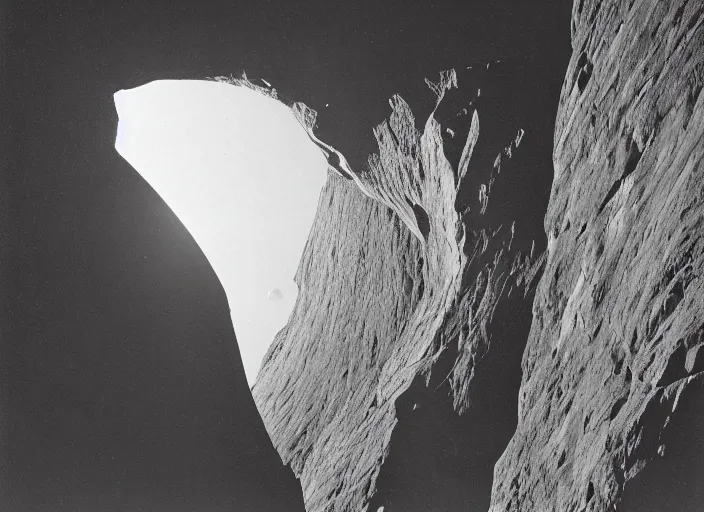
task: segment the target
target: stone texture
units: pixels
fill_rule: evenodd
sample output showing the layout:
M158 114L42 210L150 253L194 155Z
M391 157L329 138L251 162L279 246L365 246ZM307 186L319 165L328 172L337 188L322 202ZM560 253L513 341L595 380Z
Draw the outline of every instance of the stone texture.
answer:
M702 287L702 155L704 151L704 116L701 90L704 79L704 7L701 1L577 1L573 7L572 36L573 55L565 75L554 134L554 180L544 225L548 240L546 254L527 243L517 247L513 220L521 209L498 210L495 184L502 183L501 167L520 160L523 132L518 125L497 156L476 149L494 135L483 132L485 113L475 108L478 97L463 93L456 72L443 73L438 83L427 83L439 100L420 131L407 104L398 95L391 99L391 115L373 131L380 147L365 169L352 169L343 155L314 136L315 112L287 100L332 168L296 278L301 292L288 326L278 334L264 362L253 394L276 448L300 479L308 511L398 510L378 497L394 494L377 488L387 460L397 467L410 459L389 457L392 434L415 421L408 413L429 389L450 395L452 410L478 424L492 407L474 398L490 389L477 375L489 371L498 383L517 377L501 370L501 354L517 345L496 323L510 320L505 305L533 304L531 333L515 332L526 339L515 434L495 466L490 508L492 512L614 510L628 484L653 458L666 454L667 428L686 395L698 394L704 382ZM541 274L534 301L532 281ZM412 510L434 507L418 503Z
M654 456L664 453L660 441L685 389L704 379L701 351L704 335L702 204L704 137L704 5L700 0L661 2L650 0L612 1L576 0L572 20L573 53L562 90L555 131L554 180L545 225L549 249L544 273L536 293L533 324L523 362L523 377L519 400L519 421L515 435L496 466L491 512L612 510L618 503L625 486Z
M391 116L374 130L380 148L363 171L350 169L343 158L346 173L332 172L321 195L318 212L296 276L301 293L287 326L275 337L252 392L268 430L282 458L300 478L308 511L367 510L397 420L395 402L420 375L430 379L436 361L449 354L453 362L441 380L449 383L455 410L466 410L475 367L487 351L491 341L487 328L502 297L527 291L543 260L529 245L523 253L513 246L513 225L499 226L489 220L491 190L501 171L518 151L524 132L516 126L514 138L484 166L472 165L475 146L482 139L481 120L468 93L459 94L457 73L443 72L438 83L428 82L438 101L420 132L413 115L401 96L391 98ZM293 105L313 139L314 113ZM319 145L328 156L335 149ZM458 97L465 108L454 109Z

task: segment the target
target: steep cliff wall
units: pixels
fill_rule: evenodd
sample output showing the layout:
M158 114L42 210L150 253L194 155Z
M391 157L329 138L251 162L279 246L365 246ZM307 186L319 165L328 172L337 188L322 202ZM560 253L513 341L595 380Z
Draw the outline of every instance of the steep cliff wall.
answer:
M533 325L524 357L517 432L496 467L491 510L495 512L540 510L549 511L613 510L626 486L657 453L664 453L663 432L688 390L700 394L704 365L701 348L704 340L702 196L704 141L704 6L700 0L661 2L650 0L612 1L576 0L573 12L573 52L561 96L555 135L554 163L555 174L545 227L549 239L546 266L535 297Z
M472 407L470 389L477 367L492 343L490 325L499 305L510 296L522 301L543 260L528 239L516 247L513 223L499 223L491 218L493 190L508 172L517 172L511 161L520 156L523 131L515 125L512 137L498 145L495 137L482 131L482 110L500 115L499 102L490 96L483 104L476 88L462 93L456 71L442 73L439 83L428 83L438 102L420 131L406 103L398 95L391 100L392 115L375 129L380 151L370 157L367 169L332 172L320 198L318 213L296 277L301 293L288 325L279 333L263 363L253 394L268 430L283 459L300 478L308 511L364 510L377 492L377 480L387 455L400 407L399 398L414 411L422 400L417 394L447 396L453 417ZM302 122L312 128L312 117L301 116ZM465 73L470 84L477 73ZM522 333L521 349L528 330ZM322 149L329 155L334 148Z
M524 183L551 170L518 169L524 149L521 126L507 113L522 108L512 101L516 87L481 105L482 93L462 94L462 80L452 71L431 87L439 101L421 131L405 102L398 95L391 100L392 115L374 131L380 147L365 169L352 169L341 154L314 137L312 113L299 106L302 121L331 162L331 173L297 277L301 295L287 327L278 335L263 365L253 394L276 447L301 480L308 510L429 510L556 511L609 510L619 504L626 486L664 447L668 425L683 424L673 413L684 403L689 418L699 409L704 334L702 292L701 192L704 115L701 94L704 66L702 2L606 1L577 0L572 21L573 54L564 81L554 135L554 180L544 225L548 251L539 257L540 236L529 228L514 230L531 198L513 196L500 186L517 174ZM482 128L488 115L514 131L515 136ZM534 301L529 283L544 268ZM626 511L638 500L621 503ZM540 152L539 140L530 149Z

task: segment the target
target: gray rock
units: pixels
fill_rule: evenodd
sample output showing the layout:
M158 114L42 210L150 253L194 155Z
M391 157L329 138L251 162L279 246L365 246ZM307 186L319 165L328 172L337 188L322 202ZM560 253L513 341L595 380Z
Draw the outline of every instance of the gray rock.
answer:
M665 452L659 442L685 388L704 377L699 353L704 337L702 198L704 139L704 104L701 93L704 76L704 6L701 1L583 1L575 1L573 13L572 56L562 90L556 128L554 158L555 173L545 225L549 240L546 267L536 293L533 326L524 357L517 431L495 469L491 511L609 510L619 501L625 485L653 458Z
M446 352L453 354L455 363L447 378L457 412L466 409L475 366L487 351L490 341L487 329L499 300L512 290L524 292L542 261L535 251L525 255L512 247L513 226L495 226L486 220L493 185L501 169L515 153L523 132L516 127L515 137L487 168L467 169L480 133L478 112L470 112L463 132L453 131L465 140L458 162L451 163L445 147L444 126L437 120L445 95L458 87L456 72L443 72L438 83L428 83L437 96L437 105L419 132L413 115L401 96L391 98L392 115L374 130L379 147L364 171L345 169L350 178L332 171L321 195L318 212L296 276L301 291L288 325L278 334L265 359L252 392L268 430L284 462L290 465L302 483L307 511L362 510L368 506L397 421L394 403L419 375L429 378L435 362ZM312 139L313 114L298 104L297 112ZM473 192L459 209L461 191L471 185ZM326 152L336 151L326 144Z
M541 275L533 306L533 320L523 360L516 432L495 467L490 511L610 510L617 505L627 484L655 457L668 457L663 435L685 392L702 386L704 327L701 230L704 117L701 89L704 82L704 7L700 1L577 1L572 12L572 56L562 89L554 139L554 179L545 224L548 252L515 246L513 225L492 221L493 185L501 182L500 168L521 155L522 127L489 165L478 165L476 146L484 138L482 115L468 102L458 123L456 112L447 113L459 85L455 71L444 72L438 83L427 83L439 99L421 132L404 99L394 96L390 118L373 130L380 147L365 169L352 169L342 154L314 136L315 113L301 104L289 103L314 141L326 155L332 168L296 278L301 293L288 325L278 335L264 361L253 395L277 450L302 483L307 511L365 510L370 506L398 419L397 402L421 378L430 383L434 370L451 359L449 373L441 376L458 414L468 411L479 422L483 410L471 407L474 380L491 346L495 311L510 298L532 303L533 281ZM408 395L413 415L425 409ZM517 376L498 371L494 379L507 381ZM497 339L492 350L501 350L505 340Z

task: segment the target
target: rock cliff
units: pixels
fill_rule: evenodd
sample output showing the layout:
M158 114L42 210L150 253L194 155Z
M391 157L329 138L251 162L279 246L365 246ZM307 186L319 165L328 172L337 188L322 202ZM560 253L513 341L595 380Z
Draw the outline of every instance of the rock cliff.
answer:
M398 95L390 101L391 115L374 130L380 148L362 171L351 169L343 157L336 158L345 172L332 168L328 182L321 194L318 212L296 278L301 292L288 325L278 335L264 361L253 394L269 432L283 459L300 478L308 510L357 510L367 507L372 497L379 494L376 482L389 451L399 408L398 397L413 401L412 410L423 400L407 392L417 380L450 398L456 416L472 407L470 390L477 366L491 346L490 326L502 299L519 297L523 302L543 261L533 243L514 242L514 223L500 224L491 219L493 188L506 172L516 172L511 163L519 152L524 132L519 126L501 147L481 130L482 107L491 112L492 98L482 104L480 91L459 93L457 71L442 72L438 83L427 82L438 101L420 130L406 102ZM313 138L314 113L299 104L292 105ZM473 71L465 75L470 84L479 80ZM337 151L319 142L327 156Z
M575 2L572 25L574 51L563 87L555 131L554 178L545 224L549 248L544 272L535 295L533 326L524 357L517 432L496 467L491 510L497 512L525 510L611 510L619 501L625 485L659 452L663 453L661 436L687 390L701 388L704 366L701 349L704 338L702 195L704 140L704 105L701 94L704 77L704 6L701 1L584 1Z
M703 152L704 8L701 1L576 1L572 12L572 56L563 84L554 133L554 177L544 225L547 242L523 223L531 197L514 193L516 184L552 171L521 164L530 130L509 115L516 87L492 97L489 64L480 79L476 70L443 72L438 83L427 82L437 99L435 107L420 125L401 96L392 97L390 116L374 130L379 149L363 168L353 169L338 151L314 137L315 113L290 102L314 141L328 157L331 170L296 278L301 294L287 326L279 333L264 361L253 394L277 450L301 481L307 511L407 510L576 511L615 509L627 485L663 448L666 430L683 400L702 385L704 334L701 166ZM549 141L532 140L529 150L540 151Z

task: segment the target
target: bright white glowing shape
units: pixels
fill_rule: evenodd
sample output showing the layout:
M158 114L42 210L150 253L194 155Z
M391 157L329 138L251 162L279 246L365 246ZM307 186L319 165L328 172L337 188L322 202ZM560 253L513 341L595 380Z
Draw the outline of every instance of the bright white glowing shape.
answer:
M313 220L320 192L326 178L327 163L319 149L314 145L286 106L249 89L217 82L164 80L117 92L114 97L119 119L116 149L159 194L184 224L205 254L225 289L248 381L252 386L264 354L275 335L285 324L295 303L298 291L293 279ZM269 300L268 289L282 294L278 300Z

